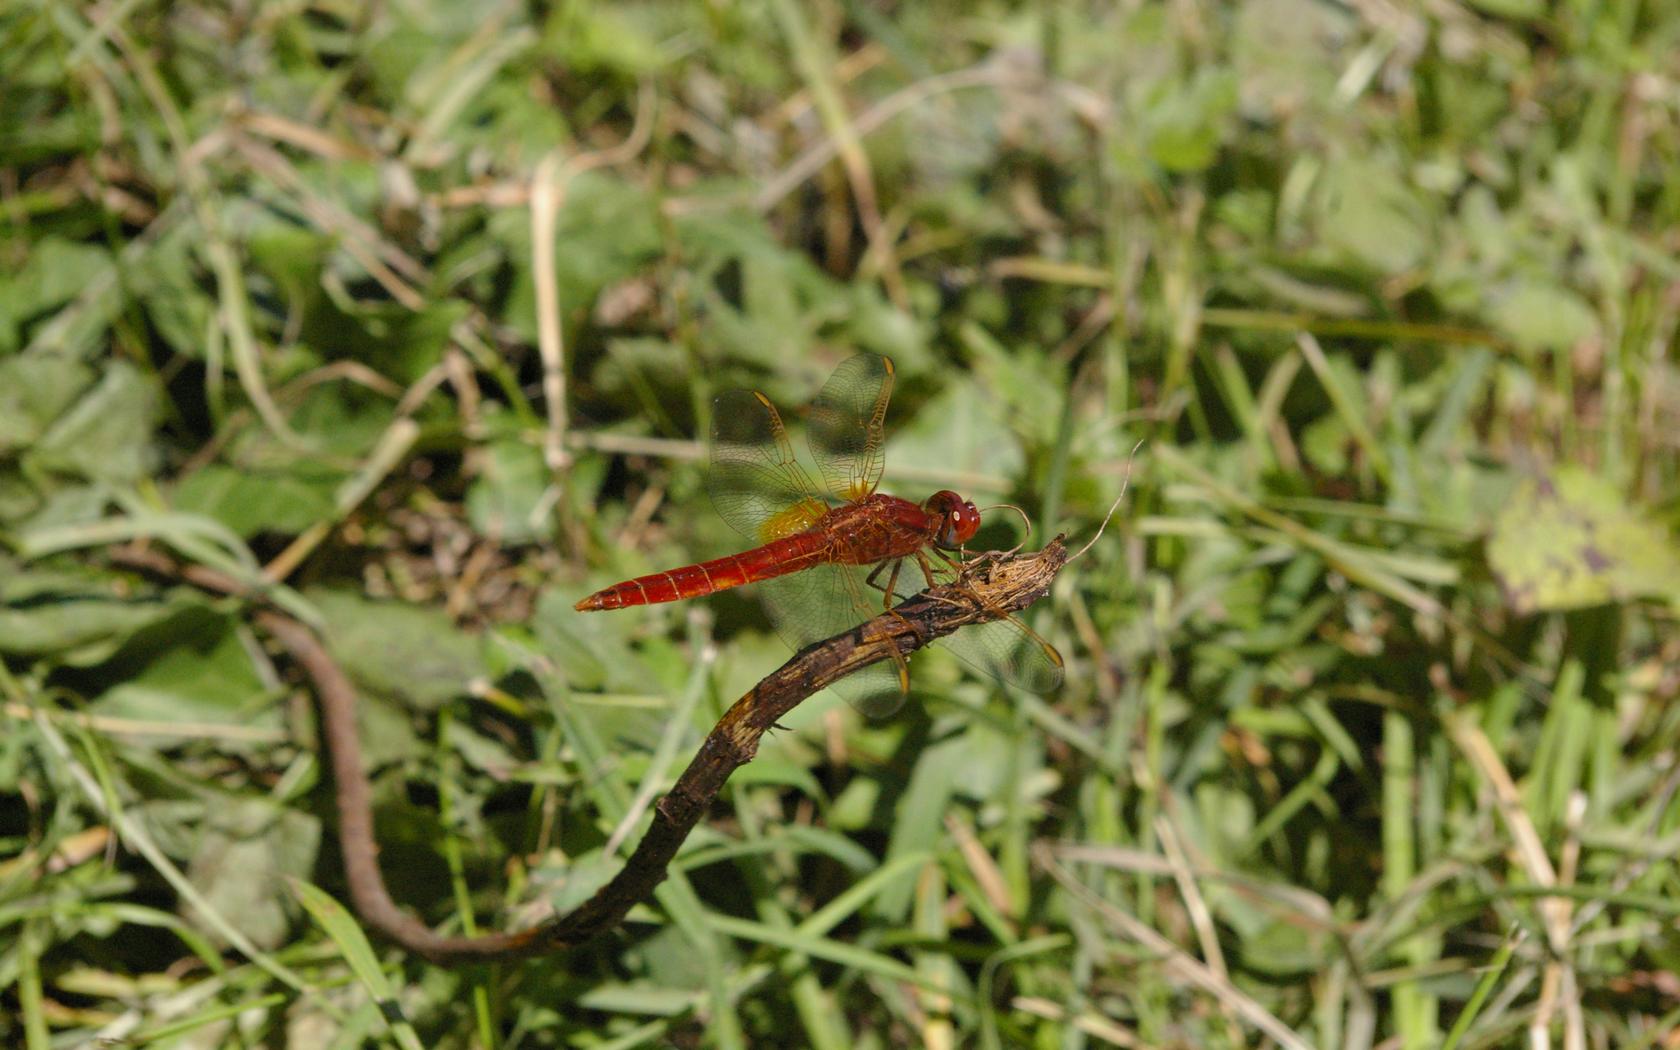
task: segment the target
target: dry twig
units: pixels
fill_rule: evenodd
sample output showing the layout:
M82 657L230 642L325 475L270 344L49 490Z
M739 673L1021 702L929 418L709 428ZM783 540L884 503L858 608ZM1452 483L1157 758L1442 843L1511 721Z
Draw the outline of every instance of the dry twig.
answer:
M379 869L368 779L362 761L353 685L310 627L278 611L263 607L254 618L261 629L277 641L309 678L320 701L323 731L336 784L340 841L352 903L366 924L406 949L442 965L537 957L578 945L616 926L633 905L647 898L667 874L668 865L734 770L755 757L761 735L801 702L854 671L888 658L893 648L906 655L965 626L1022 609L1044 596L1069 555L1059 536L1036 554L980 558L956 583L928 589L850 631L804 648L738 700L721 718L669 792L655 805L652 825L620 872L588 901L572 911L528 930L468 937L440 936L392 900ZM154 550L130 548L115 553L118 563L182 580L227 595L248 593L237 580L203 566L181 565Z

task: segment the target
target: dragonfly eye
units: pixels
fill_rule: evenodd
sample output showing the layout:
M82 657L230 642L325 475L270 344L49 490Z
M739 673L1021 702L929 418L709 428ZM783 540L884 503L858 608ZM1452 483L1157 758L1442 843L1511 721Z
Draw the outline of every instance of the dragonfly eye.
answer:
M930 497L924 506L930 513L938 515L940 520L934 541L941 547L952 549L960 547L970 539L978 529L980 522L979 512L973 503L948 490L943 490Z

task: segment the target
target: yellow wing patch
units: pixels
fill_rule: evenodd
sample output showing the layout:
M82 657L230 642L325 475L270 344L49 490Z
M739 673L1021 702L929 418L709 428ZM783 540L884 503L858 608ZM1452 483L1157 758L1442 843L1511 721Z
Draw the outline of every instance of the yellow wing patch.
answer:
M760 538L766 542L782 538L803 531L811 526L830 509L818 499L806 498L771 516L760 527Z

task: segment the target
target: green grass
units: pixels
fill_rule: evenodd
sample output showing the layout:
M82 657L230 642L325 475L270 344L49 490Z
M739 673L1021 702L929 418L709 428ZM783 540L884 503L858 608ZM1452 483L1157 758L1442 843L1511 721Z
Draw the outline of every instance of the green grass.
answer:
M18 2L0 13L0 1043L10 1045L568 1047L1352 1047L1659 1046L1674 1025L1680 788L1680 351L1678 19L1643 0L1486 0L1420 5L721 3L251 6ZM740 770L655 897L594 945L539 962L442 971L365 937L348 912L311 698L237 603L111 568L109 549L138 538L249 581L268 571L274 602L322 628L360 688L384 868L398 900L444 932L524 927L583 898L629 855L660 793L725 706L787 655L750 596L585 618L570 603L603 583L735 549L701 486L711 398L746 384L793 408L854 349L896 361L887 488L917 498L940 486L1027 509L1036 534L1089 538L1135 464L1118 518L1030 619L1067 657L1067 687L1044 699L1003 690L934 652L917 658L917 700L893 720L866 722L833 697L813 698Z

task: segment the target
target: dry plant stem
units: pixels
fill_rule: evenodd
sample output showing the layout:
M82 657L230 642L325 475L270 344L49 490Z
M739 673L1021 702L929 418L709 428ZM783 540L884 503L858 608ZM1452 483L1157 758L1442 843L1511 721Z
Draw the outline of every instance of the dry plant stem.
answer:
M955 583L928 589L850 631L805 648L738 700L720 719L669 792L655 806L651 827L619 873L589 900L571 912L525 931L468 937L442 937L396 905L388 893L378 863L369 784L362 762L353 685L309 627L279 612L266 608L255 614L258 626L278 642L311 680L320 701L323 731L336 784L340 842L352 904L365 923L402 947L436 963L448 965L535 957L578 945L614 927L667 876L668 865L734 770L755 757L761 735L801 702L848 674L897 654L904 656L965 626L1023 609L1045 595L1069 556L1061 536L1035 554L988 559L974 565ZM237 581L202 566L182 566L155 551L128 549L115 552L120 564L179 578L220 593L244 594Z

